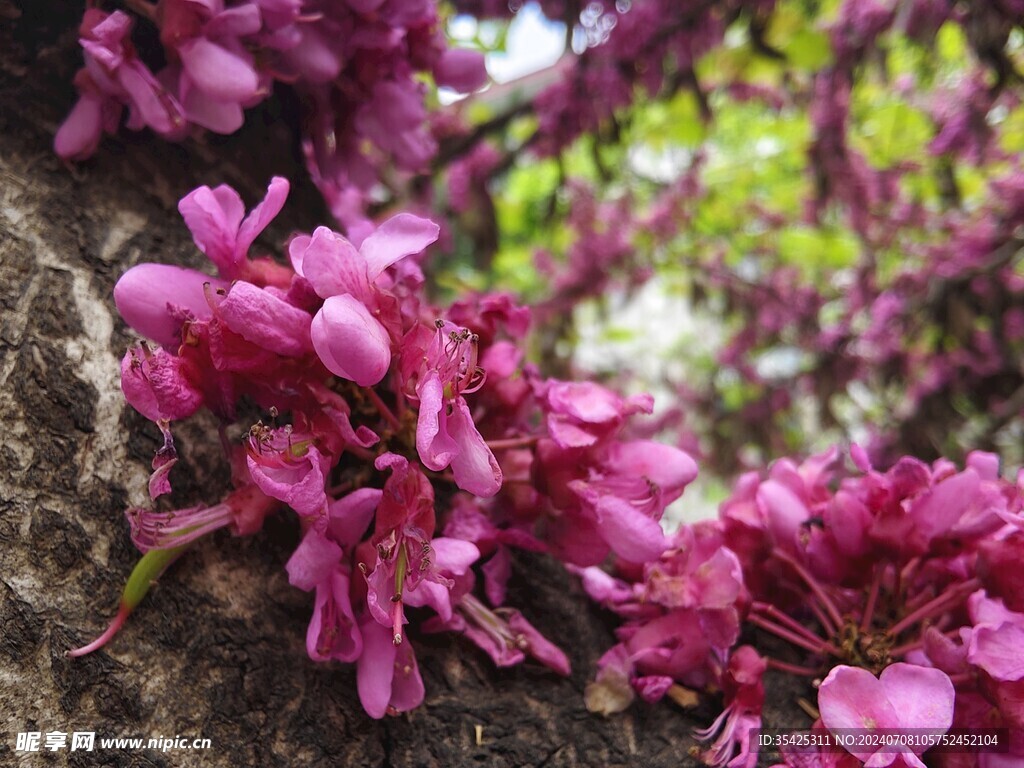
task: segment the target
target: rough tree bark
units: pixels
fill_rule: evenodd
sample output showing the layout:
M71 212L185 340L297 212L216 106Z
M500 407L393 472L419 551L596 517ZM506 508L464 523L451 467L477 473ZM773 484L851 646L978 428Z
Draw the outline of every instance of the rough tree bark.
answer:
M464 641L441 635L416 639L428 695L422 709L376 723L359 706L352 668L309 662L303 647L310 597L289 587L283 568L298 531L282 518L248 541L219 536L199 546L167 573L108 649L78 660L65 659L65 651L92 638L106 625L136 557L121 511L130 503L145 503L146 477L158 436L121 399L118 362L131 337L113 311L112 284L127 267L144 260L199 265L199 256L176 212L177 199L198 184L229 182L255 203L273 172L297 181L281 223L264 244L269 248L291 229L308 228L328 218L295 159L293 136L275 99L252 114L242 134L170 145L143 133L105 140L96 158L72 170L51 153L52 134L74 100L71 78L80 61L75 32L84 3L0 0L0 426L0 750L0 765L231 766L251 765L538 766L690 765L691 727L709 723L714 704L686 714L673 705L643 706L606 721L585 711L582 693L600 653L612 643L610 618L586 603L577 586L545 558L517 561L510 599L573 657L574 673L567 681L528 666L501 672ZM93 730L100 736L209 737L213 748L202 752L139 750L23 754L15 752L16 732ZM208 421L177 430L184 460L177 470L175 498L182 504L214 499L221 489Z

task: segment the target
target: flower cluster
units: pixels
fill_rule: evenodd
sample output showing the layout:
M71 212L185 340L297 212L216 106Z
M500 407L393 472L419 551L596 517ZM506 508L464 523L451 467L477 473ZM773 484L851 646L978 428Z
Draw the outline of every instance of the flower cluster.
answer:
M602 659L597 677L587 694L592 709L607 712L625 708L636 694L649 701L680 692L679 686L717 688L724 693L724 712L700 737L716 740L702 756L713 765L754 766L748 732L760 726L764 673L769 669L818 681L819 728L1008 729L1011 757L1024 759L1024 669L1020 647L1024 617L1019 564L1024 545L1024 473L1013 483L1000 478L995 455L973 452L962 471L944 459L928 465L906 456L885 473L872 468L864 452L854 445L855 473L844 472L837 449L799 463L778 460L766 475L747 473L721 508L719 519L681 528L664 554L641 567L625 563L617 577L595 567L581 571L586 592L625 618L617 644ZM785 755L790 766L841 766L850 755ZM948 762L966 756L943 754L928 765L1005 765L1003 755L971 754L972 762ZM764 640L774 635L773 657L737 644L742 636ZM906 765L919 765L922 749L900 753ZM884 765L898 754L881 752L870 764ZM861 762L871 758L875 750L852 752Z
M439 26L436 4L432 1L370 0L331 3L323 0L138 0L124 4L158 29L165 64L154 73L131 42L136 16L119 9L108 13L92 6L86 10L79 32L86 63L74 80L80 97L54 139L59 156L78 161L95 153L104 131L114 133L126 108L128 129L148 128L168 140L180 140L200 129L231 135L243 125L244 112L269 96L276 82L293 88L303 108L304 148L309 169L337 218L349 226L363 224L362 197L386 171L420 172L437 149L426 125L425 88L417 79L418 73L429 72L437 85L467 93L483 85L487 79L482 53L465 49L448 49Z
M219 277L176 266L143 263L128 270L114 289L115 304L129 326L155 343L130 348L122 363L122 388L129 403L159 427L164 437L153 463L150 492L154 500L167 493L177 460L171 424L206 408L218 417L234 490L219 503L168 511L132 508L127 513L133 540L144 555L137 574L158 573L197 540L225 527L237 536L257 533L267 516L287 507L297 515L304 534L286 566L291 584L315 595L306 646L312 660L356 663L360 698L371 717L410 710L425 694L405 625L416 620L424 631L458 631L504 667L532 658L561 674L570 673L567 656L539 633L518 610L504 605L513 547L552 554L577 565L593 566L612 552L637 564L658 556L667 544L658 520L696 474L695 463L682 450L622 435L629 417L652 409L649 396L622 397L596 384L546 379L523 361L522 342L530 324L529 312L499 293L466 298L449 308L447 320L422 297L423 276L414 258L439 236L435 223L405 213L387 219L361 240L350 240L324 226L288 240L289 267L250 252L253 241L285 204L289 183L275 177L264 200L246 215L240 196L228 186L198 188L181 200L179 209L197 245L216 267ZM93 651L108 641L144 593L149 576L133 575L115 623L99 640L71 654Z

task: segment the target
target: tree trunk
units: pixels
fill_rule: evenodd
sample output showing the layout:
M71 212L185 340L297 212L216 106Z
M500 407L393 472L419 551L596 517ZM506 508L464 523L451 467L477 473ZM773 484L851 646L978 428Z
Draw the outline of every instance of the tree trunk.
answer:
M359 706L353 667L309 661L304 640L312 599L288 585L283 566L299 535L293 521L283 515L250 540L221 535L200 544L167 573L107 649L80 659L67 659L64 652L95 637L109 621L136 556L122 511L131 503L144 504L148 466L158 442L154 429L125 405L119 387L119 360L132 338L115 313L110 292L120 273L142 260L199 266L201 259L176 211L177 199L199 184L231 183L253 204L274 172L295 183L285 213L262 247L271 248L289 232L329 221L298 160L297 143L279 98L252 112L242 133L169 144L145 132L106 137L96 158L71 169L51 152L53 133L75 100L71 79L82 60L75 34L84 3L0 0L0 367L2 443L0 447L0 627L0 763L128 766L357 765L432 766L692 766L690 730L714 716L714 701L689 714L666 702L654 707L636 703L626 714L607 719L586 712L582 693L600 655L613 641L611 618L587 603L577 584L547 558L520 558L511 584L510 601L572 656L573 675L565 680L528 665L500 671L463 639L449 635L415 638L427 691L425 705L410 714L375 722ZM216 500L226 477L210 421L199 418L177 430L182 457L174 499L183 505ZM14 750L17 732L95 731L97 749L28 755ZM208 750L100 749L98 738L116 736L210 738Z

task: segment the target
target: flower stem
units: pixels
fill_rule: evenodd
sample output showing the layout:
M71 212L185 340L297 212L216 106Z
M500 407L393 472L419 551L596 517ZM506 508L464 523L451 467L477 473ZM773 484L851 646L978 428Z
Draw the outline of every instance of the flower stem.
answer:
M822 626L826 634L830 636L834 636L838 634L839 628L829 618L825 613L817 599L811 599L808 603L811 610L814 614L816 618Z
M804 566L787 553L783 551L776 551L776 556L791 566L804 581L821 603L833 623L832 634L834 634L842 624L842 618L836 606L823 588Z
M895 637L915 624L952 608L981 586L981 580L976 578L947 590L908 615L887 630L886 634L891 637Z
M860 624L860 632L863 633L867 631L871 625L874 618L874 614L880 589L884 576L886 568L884 564L875 568L875 569L863 615Z
M538 436L520 436L522 437L486 441L488 446L492 450L498 450L525 447L535 444L539 438Z
M772 620L789 628L795 632L802 635L811 642L824 642L824 639L820 637L772 604L756 601L751 604L751 610L765 615Z
M767 665L769 668L795 675L811 677L818 677L819 671L809 667L792 664L770 657L765 657Z
M385 420L397 431L401 429L401 423L391 410L375 390L371 386L364 389L371 401Z
M168 567L172 564L189 548L190 544L170 549L155 549L148 552L139 560L128 579L122 594L118 612L106 630L92 642L79 648L67 651L66 656L76 657L88 654L102 647L114 637L124 624L128 617L146 595L150 588Z
M781 625L755 614L748 615L748 621L758 627L777 636L778 637L813 653L823 654L832 652L824 641L818 639L817 642L813 642Z

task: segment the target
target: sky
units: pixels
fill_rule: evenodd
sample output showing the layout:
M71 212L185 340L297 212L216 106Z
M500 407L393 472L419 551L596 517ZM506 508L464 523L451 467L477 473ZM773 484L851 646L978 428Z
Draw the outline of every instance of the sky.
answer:
M487 69L492 79L498 83L505 83L553 65L563 53L565 45L565 27L563 23L550 21L542 13L536 3L530 2L514 15L507 38L505 52L487 54ZM453 41L469 43L478 35L485 40L496 37L501 22L478 22L473 16L456 16L449 22L448 30Z

